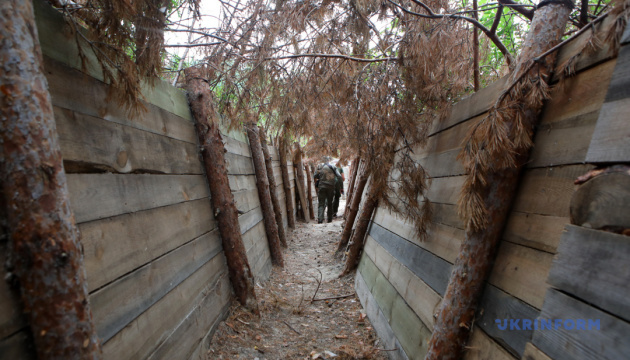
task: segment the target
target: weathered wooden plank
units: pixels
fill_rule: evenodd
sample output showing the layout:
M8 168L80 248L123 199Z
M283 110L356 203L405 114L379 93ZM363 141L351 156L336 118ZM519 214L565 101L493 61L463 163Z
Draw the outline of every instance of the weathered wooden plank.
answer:
M225 136L244 143L249 144L247 135L242 127L230 129L229 120L222 118L219 124L221 133Z
M147 359L149 360L168 359L167 360L180 358L187 359L204 337L208 330L219 325L218 319L226 317L229 306L229 301L231 297L231 287L227 273L218 280L215 286L207 291L207 295L198 306L194 308L171 335L163 342L159 346Z
M572 165L552 168L531 169L526 171L522 178L518 193L514 201L513 210L522 212L563 217L568 217L570 200L574 192L575 187L573 183L576 178L592 169L593 165Z
M249 230L261 221L262 221L263 217L262 212L260 208L256 208L246 213L239 216L239 222L241 233L242 234L246 233Z
M555 253L561 237L565 224L569 223L569 217L562 217L531 214L513 211L510 214L502 237L507 241L551 253Z
M630 46L622 46L619 52L615 68L611 78L606 97L606 103L628 98L630 97Z
M570 225L566 225L566 231L563 235L547 281L555 288L559 289L624 319L630 322L630 310L628 280L630 276L630 268L627 261L630 257L630 242L627 236Z
M433 329L434 320L433 315L437 306L441 300L441 297L419 278L415 275L405 266L399 262L381 246L368 234L365 247L365 253L385 276L396 290L403 298L429 330Z
M221 241L217 229L184 245L162 257L128 274L111 284L91 294L90 299L93 309L94 319L99 337L105 342L113 336L143 312L149 308L221 251Z
M247 190L233 191L234 200L238 211L245 213L260 206L260 202L257 190L254 186L254 188Z
M259 245L266 242L266 236L263 223L259 222L244 234L243 235L243 242L246 249L246 252L250 260L250 264L254 264L254 262L260 254L257 250L259 249Z
M453 204L446 204L432 203L431 206L432 212L432 216L431 221L435 223L439 223L460 229L464 229L464 225L461 218L459 216L457 210L457 206Z
M187 202L85 223L79 226L82 237L81 242L84 248L85 266L88 277L88 284L90 292L184 244L214 229L216 225L212 214L212 210L208 198Z
M391 360L408 360L409 358L405 353L403 348L398 341L387 319L379 308L378 304L372 295L359 270L357 271L355 279L355 290L360 301L369 319L371 324L378 335L384 349L396 349L387 353Z
M251 175L255 174L253 165L251 157L242 156L228 152L224 154L227 163L228 175Z
M605 103L602 107L588 150L586 157L586 161L591 162L627 162L630 157L630 128L627 121L627 114L630 113L630 97Z
M175 328L194 308L205 297L205 293L212 288L226 271L225 256L218 254L167 294L104 344L103 348L104 358L113 360L134 359L144 359L173 332Z
M518 357L522 356L526 344L531 338L533 327L529 329L523 329L522 319L528 319L532 321L538 316L539 312L535 308L491 285L487 283L479 307L477 324L482 329L497 342L503 345L509 352ZM504 319L508 319L508 326L510 318L514 320L519 319L518 325L521 330L511 330L509 327L502 331L495 320L500 320L502 325Z
M393 213L383 207L377 209L376 213L373 220L376 224L421 247L442 258L451 263L453 263L458 254L464 235L463 230L438 223L432 223L428 230L426 239L420 240L415 234L415 226L402 218L399 214Z
M457 158L460 152L460 148L456 148L451 150L438 153L431 154L419 160L419 162L427 172L429 176L433 178L453 176L464 175L466 171L461 161L460 162Z
M523 360L553 360L530 342L526 344L526 346L522 359Z
M448 176L450 177L434 178L432 179L426 196L431 202L445 204L456 204L462 187L465 180L465 176Z
M5 360L33 360L37 359L36 351L32 337L30 333L30 330L26 329L13 334L7 338L0 339L0 359Z
M383 228L379 224L372 223L369 230L369 234L386 250L393 256L410 269L414 274L420 278L435 291L439 294L443 295L449 279L451 271L451 264L431 253L419 247L399 236Z
M202 174L202 170L198 155L198 147L194 144L177 140L164 136L122 125L57 107L54 107L55 118L64 162L67 171L72 172L72 163L76 163L79 167L90 166L114 172L125 173L143 171L177 174Z
M278 148L274 146L270 146L269 148L273 163L278 162L278 167L279 165L280 158L279 156L279 152Z
M154 83L150 84L144 79L141 82L141 90L147 101L166 110L171 113L188 120L192 122L192 117L185 91L175 87L161 79L157 79Z
M175 139L195 144L198 142L193 123L189 120L173 114L155 105L143 103L147 110L131 120L126 111L114 101L107 101L108 86L100 81L86 75L49 58L45 58L45 68L53 105L79 113L104 119L111 122L162 135Z
M508 242L503 241L498 251L493 268L488 281L493 285L510 294L522 300L528 304L538 309L542 307L545 294L549 286L545 281L551 266L553 255L548 253L526 247Z
M23 307L20 300L19 288L12 289L7 281L0 280L0 339L3 339L23 328L26 327L26 319L23 314ZM7 246L6 242L2 241L1 240L0 245L0 272L1 279L7 279L6 267L3 265L6 264Z
M68 174L68 187L73 210L78 223L164 206L186 201L209 197L209 192L204 175L165 175L131 174L126 175L112 174Z
M247 157L251 157L251 152L249 146L247 142L240 141L228 136L224 136L223 141L225 149L230 153Z
M496 81L475 93L459 101L452 107L450 115L445 121L435 123L430 133L431 135L455 125L461 122L476 116L488 110L495 102L499 95L503 90L506 84L507 76L504 77Z
M474 329L466 347L465 354L464 352L463 360L512 360L517 359L491 339L485 332L478 327L474 328Z
M553 324L555 319L568 320L574 320L575 328L567 330L561 323L557 328L552 324L552 329L544 329L534 331L532 343L551 358L557 360L592 360L605 359L610 360L627 358L630 351L630 342L627 341L627 337L630 332L630 324L560 292L554 289L549 289L539 320L551 320ZM583 320L585 330L577 330L577 320ZM589 329L588 320L592 321L591 331Z

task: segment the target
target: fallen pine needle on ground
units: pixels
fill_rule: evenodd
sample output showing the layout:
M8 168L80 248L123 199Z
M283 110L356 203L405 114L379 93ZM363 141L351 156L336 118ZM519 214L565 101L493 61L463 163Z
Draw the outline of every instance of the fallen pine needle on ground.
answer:
M317 224L313 220L309 223L298 223L290 236L288 247L285 251L285 269L274 268L268 281L257 284L256 288L261 316L256 316L235 305L231 308L227 319L220 324L212 340L206 359L259 359L332 359L341 360L358 359L383 360L387 357L354 292L354 274L338 279L343 266L342 260L334 256L341 233L342 218L337 218L331 223Z

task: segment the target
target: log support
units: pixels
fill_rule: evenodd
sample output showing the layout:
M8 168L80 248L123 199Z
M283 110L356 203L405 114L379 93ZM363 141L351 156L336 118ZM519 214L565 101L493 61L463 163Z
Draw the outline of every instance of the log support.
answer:
M341 276L345 276L357 268L364 245L365 239L369 225L375 210L378 204L379 194L373 182L368 191L368 195L363 207L362 207L360 216L359 216L356 228L351 239L345 266Z
M88 289L79 234L69 202L69 195L48 85L43 70L43 61L31 1L3 1L0 6L0 57L3 68L0 74L0 143L2 150L0 154L0 202L9 235L7 272L19 289L39 359L97 359L101 357L100 345L93 322L88 300Z
M308 205L310 216L313 219L317 218L314 212L313 201L312 191L313 187L313 176L311 172L311 166L310 164L306 164L305 169L306 167L306 171L307 193Z
M296 170L296 181L297 185L296 187L298 194L299 200L301 207L303 217L305 222L310 222L305 187L305 180L304 167L302 159L302 152L299 144L296 144L296 149L294 161L294 165Z
M283 137L280 141L279 154L283 186L285 194L286 207L287 211L287 219L289 228L295 228L295 214L291 191L287 162L287 155L288 147L286 141Z
M272 160L268 148L266 136L264 129L259 126L259 131L260 141L265 161L266 170L269 183L270 193L273 208L278 230L278 235L281 246L286 248L287 246L286 234L284 228L282 216L282 211L276 191L277 187L273 173Z
M356 217L357 217L362 196L364 190L368 180L368 177L365 172L365 168L360 174L357 175L358 177L356 181L356 188L352 197L352 201L349 207L347 207L348 211L347 219L346 219L341 239L338 245L337 252L341 252L345 250L351 237Z
M187 95L193 117L195 121L205 170L209 185L211 196L211 203L218 226L227 262L230 279L236 296L241 305L254 313L258 313L258 308L254 285L254 278L247 258L238 220L238 213L229 184L227 173L227 166L224 155L225 151L218 123L218 117L213 106L215 101L208 83L202 76L202 68L189 68L185 70Z
M349 205L352 203L352 199L354 195L354 188L356 181L357 175L359 172L360 158L356 157L352 162L350 173L350 180L348 188L347 195L346 207L344 211L343 219L347 219L350 207Z

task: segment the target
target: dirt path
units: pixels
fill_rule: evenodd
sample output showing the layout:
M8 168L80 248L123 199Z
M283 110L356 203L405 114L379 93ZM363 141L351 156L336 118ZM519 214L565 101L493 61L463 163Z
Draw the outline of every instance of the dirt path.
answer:
M285 269L274 268L269 281L257 285L257 293L262 316L258 318L237 306L232 308L228 319L220 324L213 338L207 359L377 359L387 359L386 353L380 350L379 342L353 290L353 275L336 279L343 267L342 260L333 256L342 230L342 218L335 218L332 223L298 223L291 235L285 254ZM316 299L329 298L346 295L352 295L344 298L310 302L316 292ZM340 215L344 206L340 204Z

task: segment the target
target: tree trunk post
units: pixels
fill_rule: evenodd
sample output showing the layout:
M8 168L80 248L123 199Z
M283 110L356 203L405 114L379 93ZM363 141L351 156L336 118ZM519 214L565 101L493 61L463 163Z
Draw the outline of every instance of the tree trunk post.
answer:
M278 226L276 222L270 193L268 176L264 157L259 135L258 128L255 124L249 124L245 126L248 135L256 177L256 183L266 232L271 256L272 263L277 266L284 267L283 256L278 233Z
M344 270L340 276L345 276L357 268L364 245L365 236L374 212L378 204L379 193L373 181L368 191L368 196L361 211L356 228L352 236Z
M294 161L294 165L296 169L296 180L297 185L296 188L299 195L299 199L303 215L306 222L310 222L310 218L308 212L308 208L305 187L305 178L301 147L296 142L296 151Z
M341 239L338 245L337 253L338 252L344 251L351 237L355 220L356 219L361 201L362 195L368 180L368 176L366 174L366 169L364 168L359 175L357 173L356 189L354 190L354 194L352 198L352 202L349 208L347 217Z
M267 142L265 131L261 126L259 129L260 141L265 161L266 170L269 182L270 194L278 230L278 236L282 247L287 247L286 235L283 224L282 214L282 210L280 206L276 191L276 182L273 174L272 159L269 152Z
M356 157L352 163L350 174L350 180L348 188L347 195L346 208L344 209L344 213L343 218L346 219L348 215L350 206L353 196L354 187L356 182L357 175L359 172L360 158Z
M2 149L0 156L0 203L4 208L0 212L5 214L9 237L7 270L19 284L21 297L33 337L38 359L100 359L101 351L88 300L88 289L79 234L69 202L67 183L47 81L44 75L42 55L31 1L5 1L0 4L0 58L3 67L0 77L0 88L4 94L0 99L0 142Z
M285 194L285 200L287 212L288 227L295 228L295 215L291 191L287 162L287 147L286 139L282 138L280 141L279 152L280 163L284 190Z
M205 170L211 194L211 203L218 226L227 262L230 279L236 296L241 305L254 313L258 313L258 308L254 285L254 278L248 261L239 226L238 213L230 187L227 172L227 166L224 155L225 150L219 128L217 115L213 107L214 99L209 85L201 75L201 68L189 68L185 70L187 95L193 117L195 121Z
M455 261L443 301L440 306L425 360L448 360L461 358L465 344L469 336L477 306L493 263L497 248L517 187L522 166L527 161L528 151L524 150L516 156L517 167L491 172L486 179L488 185L484 190L483 201L488 211L488 225L484 229L474 230L469 224L458 256ZM564 31L570 11L570 3L563 1L554 1L536 10L531 26L515 68L509 83L513 82L520 74L524 66L559 42ZM529 71L529 76L549 75L555 60L554 55L541 60L539 64ZM532 134L542 106L536 107L531 105L526 109L524 122Z
M306 172L307 190L308 206L311 218L314 219L316 218L314 211L313 203L312 190L312 185L313 177L312 177L310 164L306 164Z

